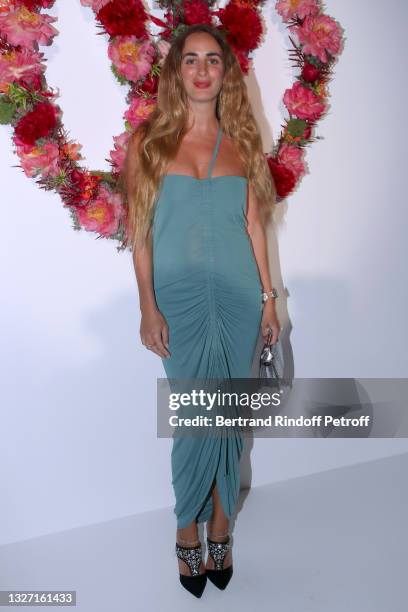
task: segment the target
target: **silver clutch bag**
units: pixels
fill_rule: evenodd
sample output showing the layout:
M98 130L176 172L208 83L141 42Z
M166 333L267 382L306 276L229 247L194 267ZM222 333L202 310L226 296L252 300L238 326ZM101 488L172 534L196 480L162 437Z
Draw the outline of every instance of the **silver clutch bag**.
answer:
M274 379L279 389L282 388L284 367L282 347L279 339L273 344L271 345L272 333L270 333L261 351L259 367L259 378L265 378Z

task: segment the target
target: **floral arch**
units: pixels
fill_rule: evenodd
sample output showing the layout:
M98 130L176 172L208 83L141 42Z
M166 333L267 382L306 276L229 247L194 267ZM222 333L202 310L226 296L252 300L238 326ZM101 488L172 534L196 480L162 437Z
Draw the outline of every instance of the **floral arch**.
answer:
M148 14L141 0L80 0L81 4L94 12L96 22L108 39L107 47L113 74L126 89L127 110L124 114L124 131L113 138L113 147L109 154L110 172L90 170L80 165L82 145L70 139L62 123L62 111L56 102L58 95L47 83L45 58L38 48L52 43L58 31L53 24L58 20L47 12L56 0L0 0L0 123L12 125L13 131L12 139L22 169L27 177L34 178L41 189L56 191L72 217L74 230L84 229L97 234L96 238L107 238L119 242L118 251L125 248L126 210L118 184L125 157L127 144L132 131L149 115L155 104L160 67L172 38L185 26L197 23L209 23L224 31L244 74L248 74L251 55L261 44L265 29L260 11L266 0L230 0L223 9L216 9L214 0L158 0L163 12L162 20ZM275 4L276 10L290 31L290 58L300 70L292 87L284 92L283 101L288 113L274 149L265 155L277 188L278 202L292 193L305 173L304 148L313 141L313 127L328 109L328 83L331 78L333 65L342 49L343 35L341 26L325 13L320 0L278 0ZM152 34L148 28L152 22L161 29L158 34Z

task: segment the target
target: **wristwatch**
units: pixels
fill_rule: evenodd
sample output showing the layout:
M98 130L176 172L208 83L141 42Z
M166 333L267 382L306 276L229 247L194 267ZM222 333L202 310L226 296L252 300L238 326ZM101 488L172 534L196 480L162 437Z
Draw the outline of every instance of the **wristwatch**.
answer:
M271 297L275 298L275 300L278 296L278 293L276 289L274 287L271 292L266 292L262 293L262 302L264 302Z

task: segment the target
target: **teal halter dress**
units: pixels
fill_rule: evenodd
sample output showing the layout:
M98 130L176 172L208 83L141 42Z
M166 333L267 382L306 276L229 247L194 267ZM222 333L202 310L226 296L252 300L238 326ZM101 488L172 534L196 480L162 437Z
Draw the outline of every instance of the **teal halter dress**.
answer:
M256 261L246 228L247 178L235 175L211 177L222 136L220 127L209 167L207 179L198 179L188 175L172 174L164 175L154 214L152 233L153 241L153 279L156 302L169 327L169 358L161 358L167 378L188 379L246 378L251 376L251 366L258 337L262 314L262 286ZM211 488L215 479L225 515L230 518L237 502L240 486L239 464L243 445L243 437L241 431L236 431L230 436L190 436L174 437L171 456L172 481L176 502L174 509L178 528L187 527L192 521L201 522L209 520L213 509Z

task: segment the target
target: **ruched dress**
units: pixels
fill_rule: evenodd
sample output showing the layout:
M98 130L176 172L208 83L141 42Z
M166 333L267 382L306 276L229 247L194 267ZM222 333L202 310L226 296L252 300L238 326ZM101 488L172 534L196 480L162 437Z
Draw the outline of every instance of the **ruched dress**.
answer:
M167 378L246 378L251 376L251 366L260 328L263 307L261 295L262 289L259 273L250 238L246 230L247 178L239 175L212 176L223 131L220 125L206 179L202 179L180 174L164 175L154 214L152 233L153 241L153 280L156 302L169 327L169 358L161 358ZM215 480L225 515L230 518L236 506L240 487L240 461L243 445L243 434L237 429L232 436L174 437L171 455L172 481L176 502L174 509L178 528L187 527L192 521L201 522L209 520L213 509L211 487Z

